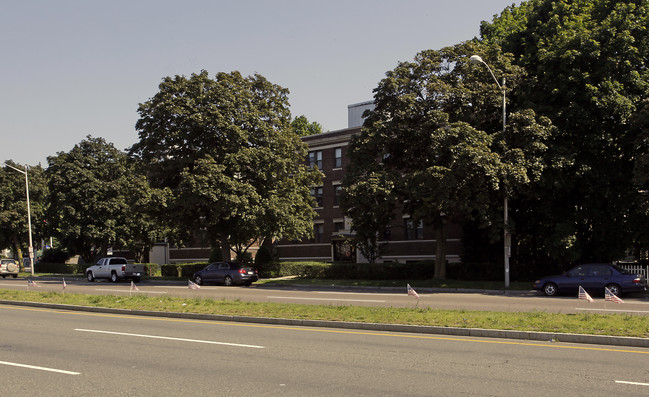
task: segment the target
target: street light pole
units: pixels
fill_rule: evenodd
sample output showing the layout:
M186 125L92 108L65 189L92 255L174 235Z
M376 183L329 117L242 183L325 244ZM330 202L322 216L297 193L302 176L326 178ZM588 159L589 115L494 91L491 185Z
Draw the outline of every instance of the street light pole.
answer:
M505 288L509 288L510 284L510 272L509 259L511 255L511 236L508 230L508 195L506 190L504 188L504 200L503 205L504 209L504 213L503 217L504 221L504 261L505 283ZM502 79L502 84L500 84L488 64L478 55L472 55L469 61L473 64L482 64L486 66L493 78L495 82L502 92L503 99L502 102L502 123L503 139L506 129L506 81L504 77Z
M8 164L2 163L3 165L12 169L25 175L26 192L27 206L27 215L29 235L29 245L28 249L31 267L31 273L34 277L34 252L33 247L32 232L31 215L30 208L29 187L28 180L27 165L25 165L25 170L23 171ZM18 259L22 261L22 257Z

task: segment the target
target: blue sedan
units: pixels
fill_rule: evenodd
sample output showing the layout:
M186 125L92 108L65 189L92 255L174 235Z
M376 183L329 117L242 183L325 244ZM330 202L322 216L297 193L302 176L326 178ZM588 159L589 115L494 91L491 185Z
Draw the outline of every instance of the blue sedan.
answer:
M535 281L533 287L535 290L542 291L549 296L553 296L562 293L562 294L577 293L580 285L587 291L594 294L603 294L605 287L618 297L627 292L639 292L646 291L647 287L647 280L645 276L629 272L615 265L603 264L585 264L576 266L561 275L546 277Z

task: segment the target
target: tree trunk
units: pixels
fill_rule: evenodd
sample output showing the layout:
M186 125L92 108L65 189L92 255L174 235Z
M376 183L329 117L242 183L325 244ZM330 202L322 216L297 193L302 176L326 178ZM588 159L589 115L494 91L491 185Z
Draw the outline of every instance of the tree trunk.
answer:
M446 233L445 222L443 219L436 223L435 227L436 239L436 247L435 266L434 279L445 280L446 278Z
M12 248L14 253L16 257L16 261L19 263L19 267L20 271L24 271L24 264L22 254L22 249L21 251L20 245L15 237L14 236L12 243Z
M221 246L222 257L224 261L230 261L231 259L231 251L228 239L226 236L224 236L220 238Z

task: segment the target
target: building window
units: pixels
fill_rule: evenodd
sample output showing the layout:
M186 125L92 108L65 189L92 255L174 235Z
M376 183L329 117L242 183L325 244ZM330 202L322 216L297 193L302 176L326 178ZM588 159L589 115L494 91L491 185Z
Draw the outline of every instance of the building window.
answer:
M311 189L311 194L315 199L316 203L316 207L323 207L323 187L315 187Z
M339 206L340 204L340 199L342 192L342 186L340 185L334 185L334 192L335 190L334 199L334 206Z
M316 166L318 167L318 169L322 170L322 151L312 151L310 152L309 153L309 166L312 168Z
M323 242L324 236L324 226L321 222L320 224L315 224L314 227L314 233L315 243L319 243Z
M334 168L342 168L342 148L335 148L334 152L335 154L335 159L334 164L335 164Z
M337 234L338 233L342 231L345 230L345 226L344 221L334 221L334 230Z
M423 220L415 224L412 219L407 218L403 220L405 220L406 238L408 240L423 239Z

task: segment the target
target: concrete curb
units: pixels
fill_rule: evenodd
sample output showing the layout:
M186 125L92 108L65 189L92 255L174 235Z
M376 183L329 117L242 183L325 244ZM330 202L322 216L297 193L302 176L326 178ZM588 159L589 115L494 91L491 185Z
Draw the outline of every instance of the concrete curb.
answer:
M649 338L643 338L612 336L523 331L500 330L409 325L369 323L277 318L254 317L174 312L164 312L110 308L18 301L0 300L0 304L47 308L51 309L145 316L204 320L209 321L223 321L278 325L335 328L376 331L430 334L460 337L481 337L553 342L576 343L633 347L649 348Z

